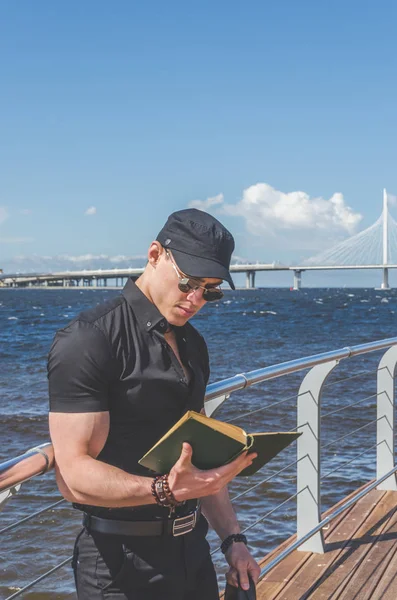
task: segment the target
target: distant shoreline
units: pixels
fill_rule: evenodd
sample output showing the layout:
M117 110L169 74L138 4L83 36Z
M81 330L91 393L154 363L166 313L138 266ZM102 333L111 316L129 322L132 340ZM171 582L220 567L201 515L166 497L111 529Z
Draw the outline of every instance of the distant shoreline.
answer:
M372 290L380 292L390 292L397 289L396 286L388 288L382 288L371 285L361 285L357 286L351 285L347 286L343 285L330 285L314 286L310 285L301 287L300 290L295 290L287 285L281 286L269 285L267 286L259 286L254 288L236 287L235 291L240 291L253 292L261 290L272 289L288 290L292 292L299 292L307 290L314 290L335 289L348 290L352 289L357 290ZM86 291L94 291L119 290L123 290L124 286L92 286L88 287L69 286L65 287L61 286L38 286L20 287L0 286L0 290L23 290L27 291L32 290L37 290L58 291L63 290ZM233 292L230 288L225 288L223 291L228 293Z
M24 290L28 291L31 290L44 290L48 291L61 290L88 291L95 291L99 290L103 291L110 290L122 290L125 286L91 286L87 287L69 286L36 286L22 287L0 286L0 290ZM236 291L242 291L240 290L250 291L254 291L260 289L264 289L259 287L255 288L236 287ZM222 290L225 292L232 292L233 290L226 288ZM287 286L283 286L279 289L287 289Z
M76 290L80 291L87 290L116 290L123 289L124 286L105 286L107 287L99 286L82 287L74 286L25 286L27 287L21 286L14 287L8 286L0 286L0 290L51 290L49 291L58 290Z

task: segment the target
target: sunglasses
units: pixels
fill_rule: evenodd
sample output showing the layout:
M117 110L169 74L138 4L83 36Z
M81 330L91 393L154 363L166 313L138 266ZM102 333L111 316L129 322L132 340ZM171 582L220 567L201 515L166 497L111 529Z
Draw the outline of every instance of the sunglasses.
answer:
M177 275L179 280L178 285L179 290L184 293L188 293L192 291L196 292L199 288L203 290L203 297L207 302L211 302L219 300L224 296L223 291L218 287L206 287L199 284L195 279L187 277L177 266L172 256L168 250L165 250L166 254L170 259L174 269Z

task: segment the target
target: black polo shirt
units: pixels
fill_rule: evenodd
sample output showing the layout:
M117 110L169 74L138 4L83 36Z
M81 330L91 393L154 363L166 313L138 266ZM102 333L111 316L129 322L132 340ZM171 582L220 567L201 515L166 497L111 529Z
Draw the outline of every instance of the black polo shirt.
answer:
M87 412L108 411L110 416L110 428L108 438L103 449L97 458L102 461L116 466L132 474L149 475L149 471L138 464L138 460L176 423L187 410L200 411L203 407L205 391L209 376L208 352L204 339L190 323L174 328L181 360L190 370L191 377L188 385L181 365L163 336L169 324L158 310L130 279L119 297L82 313L63 329L57 332L48 357L48 368L50 412ZM112 517L119 518L116 514L126 509L112 509ZM103 510L93 509L89 511L101 515ZM156 513L165 509L149 506Z

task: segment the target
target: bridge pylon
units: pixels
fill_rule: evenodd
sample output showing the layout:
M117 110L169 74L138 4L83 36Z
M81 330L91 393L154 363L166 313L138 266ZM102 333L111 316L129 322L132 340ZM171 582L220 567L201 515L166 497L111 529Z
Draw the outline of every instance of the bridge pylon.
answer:
M380 289L383 290L389 290L388 268L384 265L387 265L389 260L388 251L388 205L387 192L385 188L383 191L383 266L383 278Z
M294 275L293 290L298 291L301 289L302 282L302 278L301 273L302 275L302 270L294 270Z
M388 290L390 289L388 275L388 268L383 268L383 278L380 289L383 290Z
M255 287L255 278L256 272L254 271L247 270L246 275L246 289L254 289Z

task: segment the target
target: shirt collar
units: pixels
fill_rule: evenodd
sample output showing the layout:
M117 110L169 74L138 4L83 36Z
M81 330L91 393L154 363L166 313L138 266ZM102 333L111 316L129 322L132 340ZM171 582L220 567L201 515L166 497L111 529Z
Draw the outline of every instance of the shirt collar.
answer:
M164 316L161 314L157 308L138 287L130 277L122 290L122 294L133 310L136 317L144 330L149 331L155 329L163 333L168 329L168 323Z

